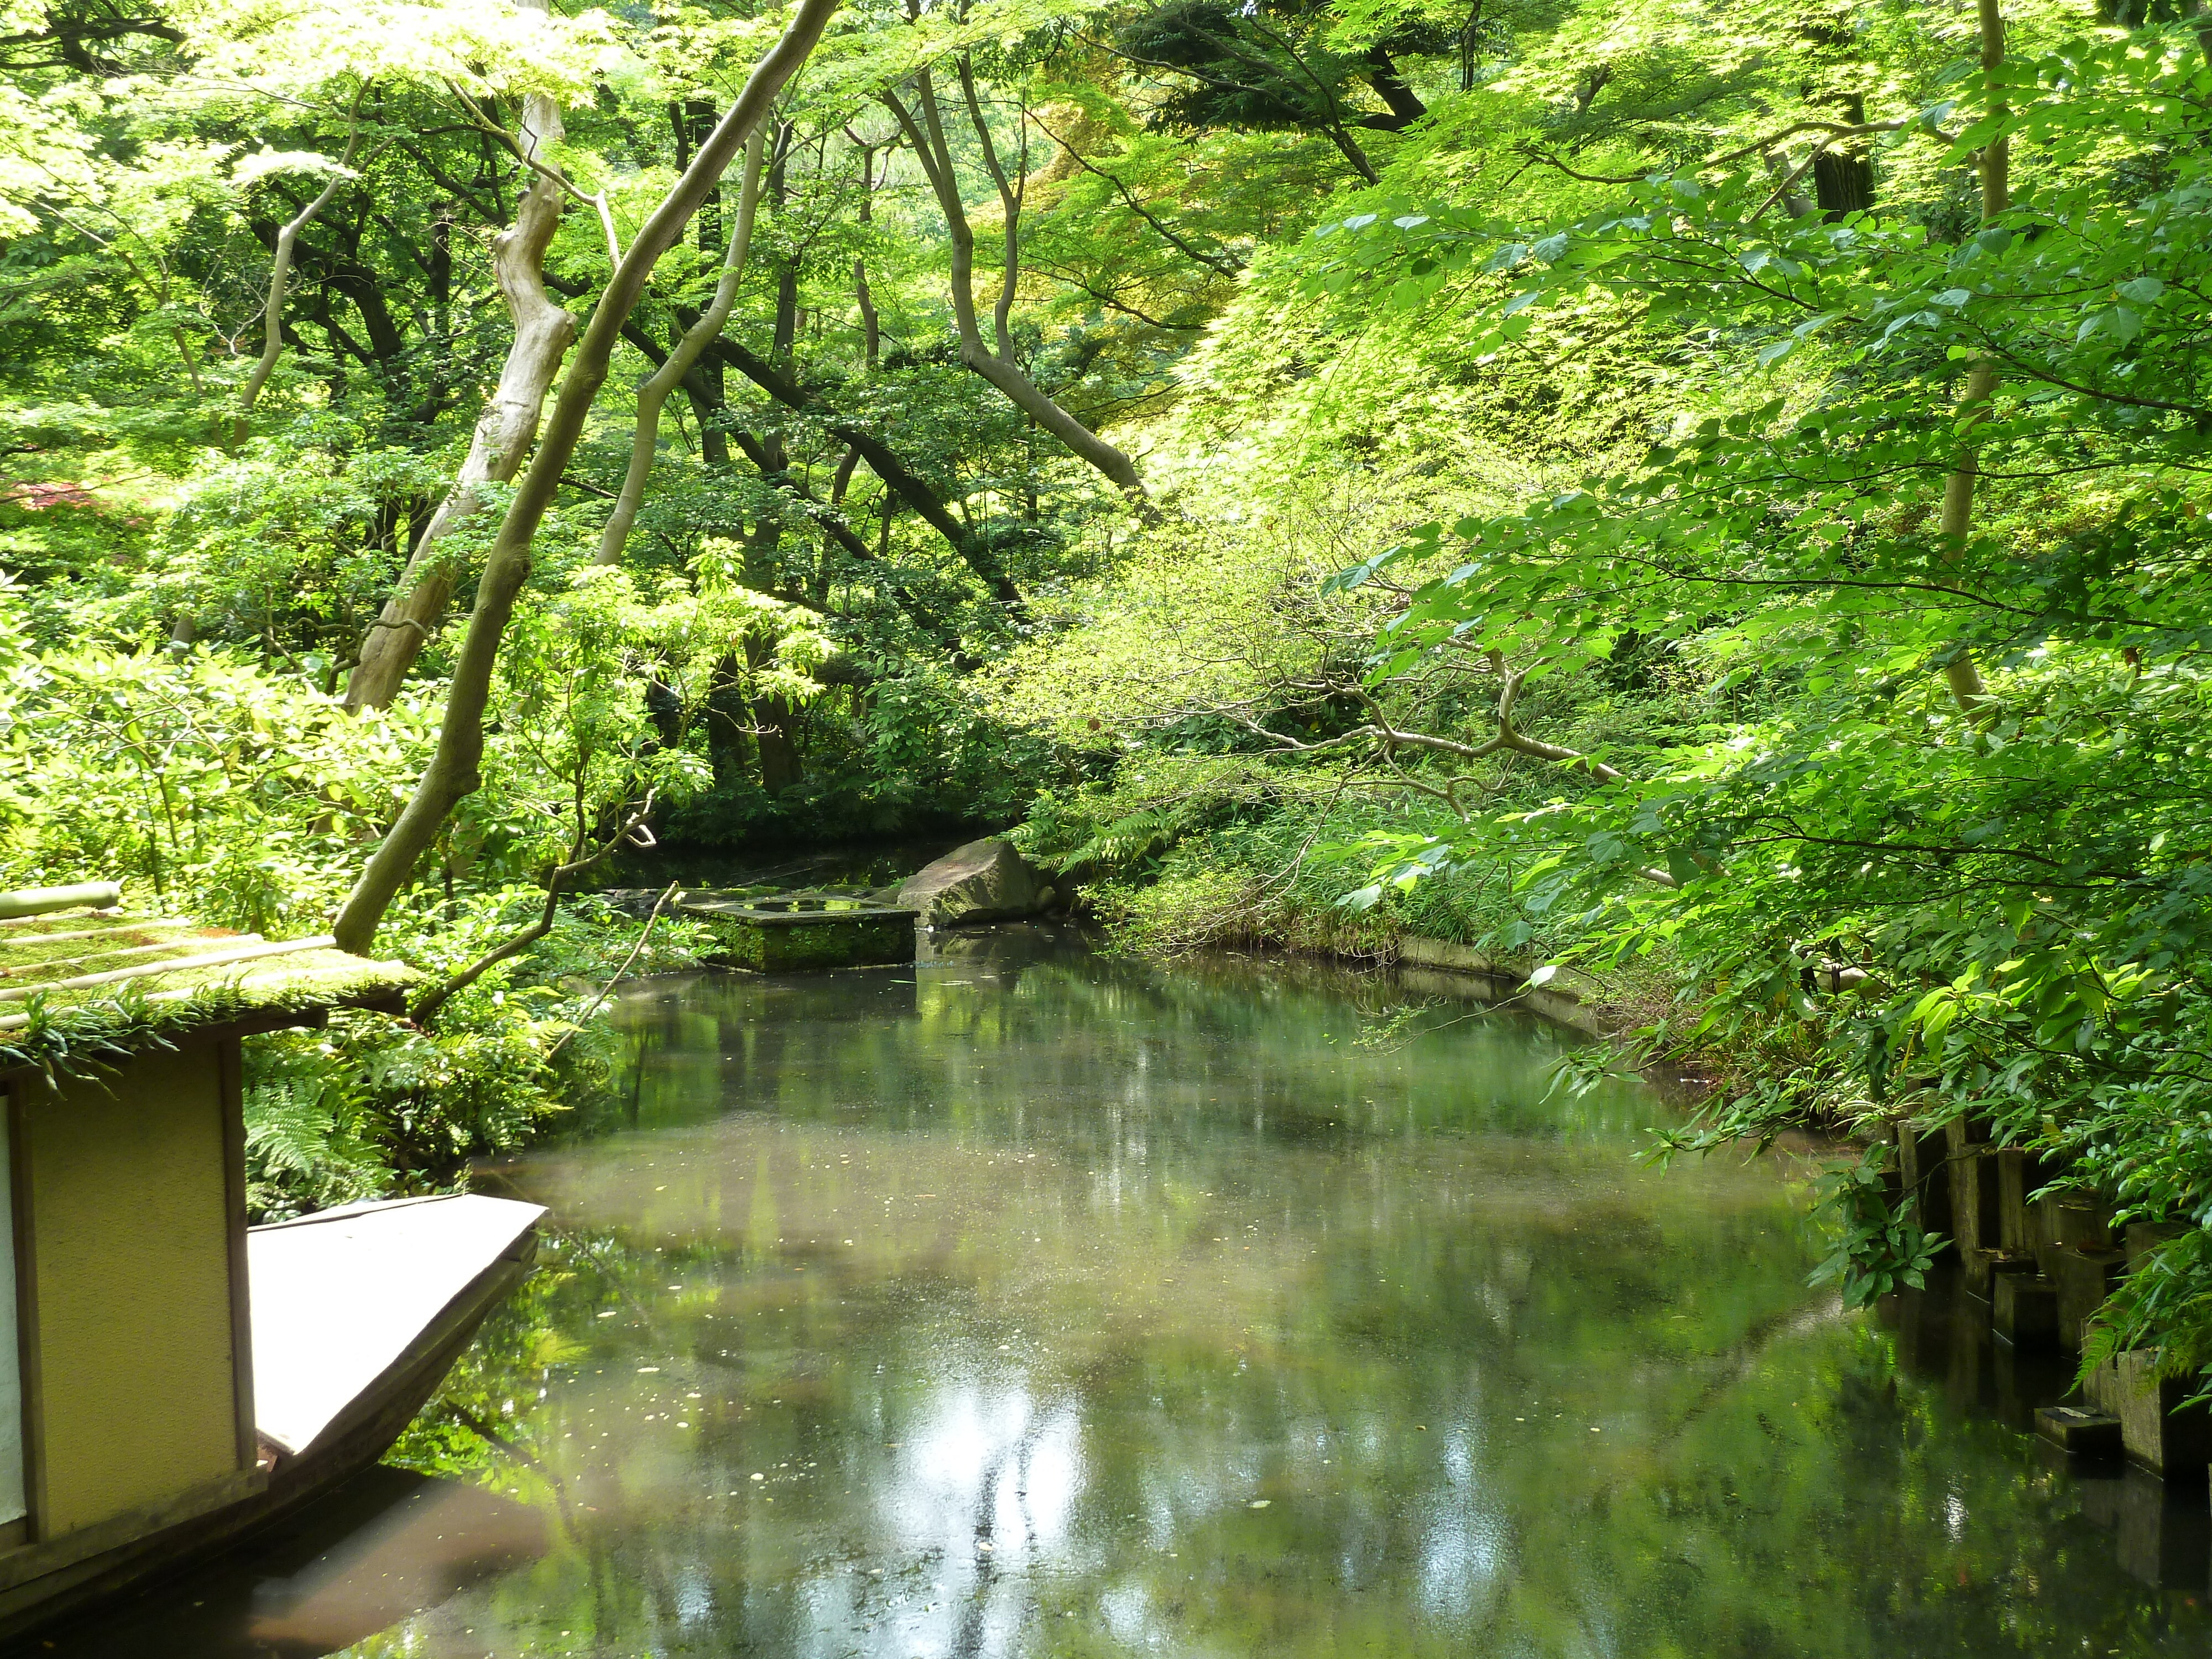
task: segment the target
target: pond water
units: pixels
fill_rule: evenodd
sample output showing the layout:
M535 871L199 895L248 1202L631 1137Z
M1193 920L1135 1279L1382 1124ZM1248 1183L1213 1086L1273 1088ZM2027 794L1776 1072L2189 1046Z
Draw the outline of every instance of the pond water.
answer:
M2012 1359L1948 1296L1851 1317L1804 1279L1820 1249L1790 1160L1724 1158L1659 1173L1636 1158L1666 1103L1638 1085L1547 1096L1555 1030L1460 1004L1377 1030L1403 992L1389 980L1279 961L1154 965L1099 957L1042 928L957 938L914 969L651 981L622 1006L633 1066L617 1100L560 1143L489 1172L488 1185L554 1207L545 1271L497 1321L408 1449L453 1479L380 1474L285 1543L55 1639L62 1655L677 1656L981 1659L981 1656L1964 1656L2212 1653L2205 1501L2124 1470L2066 1471L2018 1431L2063 1376Z

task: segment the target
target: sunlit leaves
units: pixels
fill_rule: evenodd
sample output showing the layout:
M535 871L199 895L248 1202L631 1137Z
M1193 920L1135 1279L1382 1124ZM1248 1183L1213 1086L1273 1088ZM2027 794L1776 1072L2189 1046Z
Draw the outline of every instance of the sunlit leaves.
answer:
M1480 817L1446 840L1463 860L1507 859L1558 908L1580 905L1583 960L1621 960L1662 938L1687 956L1701 1015L1668 1035L1690 1045L1771 1044L1790 1064L1710 1115L1699 1135L1765 1134L1810 1103L1866 1121L1885 1109L1992 1118L2002 1134L2079 1159L2079 1178L2145 1214L2212 1218L2212 1151L2175 1128L2212 1111L2212 1081L2190 1055L2207 1047L2207 839L2195 801L2212 618L2202 470L2212 397L2203 347L2212 277L2212 173L2203 140L2200 47L2151 30L2010 65L1998 110L1977 69L1960 70L1938 141L1950 165L2009 134L2017 194L2000 222L1944 238L1904 213L1786 219L1766 179L1715 170L1595 191L1567 227L1424 203L1337 228L1304 250L1309 292L1329 304L1386 293L1415 264L1481 273L1420 313L1508 360L1571 349L1565 322L1598 295L1638 312L1652 337L1711 347L1784 395L1738 391L1735 413L1680 422L1642 458L1567 489L1420 531L1340 577L1346 591L1395 581L1407 590L1365 665L1376 697L1483 653L1535 678L1589 667L1620 637L1664 641L1696 661L1714 703L1758 694L1723 735L1642 755L1636 770L1599 788L1565 767L1552 802ZM1924 1273L1930 1240L1882 1200L1872 1166L1844 1176L1830 1196L1844 1234L1826 1272L1856 1299ZM2127 1315L2133 1339L2171 1340L2192 1365L2212 1358L2212 1326L2161 1276ZM1968 453L1978 471L1966 536L1943 534L1943 501ZM1942 676L1970 658L1987 678L1989 702L1962 708ZM1381 903L1401 866L1378 860L1363 898Z

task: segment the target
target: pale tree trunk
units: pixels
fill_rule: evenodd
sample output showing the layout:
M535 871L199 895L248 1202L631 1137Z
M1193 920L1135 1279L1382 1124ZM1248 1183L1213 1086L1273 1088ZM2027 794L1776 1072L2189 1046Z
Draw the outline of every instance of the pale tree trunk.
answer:
M1794 188L1799 172L1793 170L1784 153L1770 149L1762 157L1768 176L1776 182L1777 191L1771 200L1780 205L1786 215L1792 218L1801 218L1814 211L1814 205Z
M632 449L625 477L593 562L599 565L619 564L655 459L660 416L665 403L709 343L720 334L734 306L747 255L759 197L765 125L761 123L747 136L743 179L736 227L730 238L716 290L709 305L665 360L640 386Z
M1999 381L1996 368L1987 357L1978 358L1969 368L1960 424L1962 441L1945 486L1939 529L1954 554L1962 552L1971 534L1978 472L1978 450L1968 440L1972 429L1986 416ZM2000 133L1981 151L1978 161L1984 225L1991 223L2008 207L2008 139ZM1964 713L1973 716L1986 708L1989 696L1972 651L1961 645L1945 669L1946 679L1955 702ZM1983 68L1992 76L2003 62L2004 36L1999 0L1978 0ZM1990 113L2002 116L2007 109L2001 97L1992 94Z
M421 533L392 595L364 639L343 702L351 710L388 708L420 653L447 611L460 573L457 556L444 544L453 531L482 509L481 486L514 478L536 436L545 399L575 331L574 319L550 297L544 281L544 256L559 223L566 193L560 180L534 169L512 225L494 244L494 273L514 324L514 336L496 385L475 428L471 446L453 487ZM552 98L533 93L524 99L520 144L525 156L550 168L544 149L564 133L559 106ZM544 12L548 0L516 0L524 9Z
M925 68L914 76L915 112L909 112L891 93L882 95L921 163L946 223L951 250L951 297L964 365L984 379L1076 455L1132 496L1145 496L1143 483L1129 457L1077 420L1037 386L1012 361L1003 322L1018 274L1016 234L1019 202L999 162L978 106L970 108L1008 218L998 317L1000 352L994 352L981 333L973 293L975 252L974 234L966 216L930 74ZM970 74L963 62L963 82Z
M457 803L480 787L485 720L501 641L520 591L531 572L534 538L580 439L626 321L659 258L680 239L689 222L820 38L837 0L800 0L783 37L757 65L738 99L616 264L581 337L531 464L522 474L493 539L453 674L435 750L407 805L370 858L332 927L339 947L359 954L368 951L384 915Z

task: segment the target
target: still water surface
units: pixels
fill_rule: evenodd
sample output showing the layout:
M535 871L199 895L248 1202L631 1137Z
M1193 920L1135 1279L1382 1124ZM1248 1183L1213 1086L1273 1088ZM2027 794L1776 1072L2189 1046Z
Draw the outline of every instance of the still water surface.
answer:
M1151 965L1102 957L1036 928L957 938L915 969L775 979L713 975L642 986L621 1011L635 1066L618 1101L562 1143L492 1171L492 1187L552 1206L556 1232L538 1284L490 1328L454 1397L515 1450L495 1458L450 1417L410 1443L462 1481L394 1475L305 1540L61 1642L62 1654L463 1656L771 1656L949 1659L985 1656L1932 1656L2212 1654L2204 1510L2138 1475L2053 1468L2015 1428L2054 1378L2019 1366L1942 1297L1853 1318L1803 1281L1818 1249L1787 1160L1724 1158L1659 1174L1634 1156L1666 1105L1641 1087L1547 1098L1558 1034L1535 1023L1452 1006L1378 1042L1372 1019L1401 995L1384 981L1291 963Z

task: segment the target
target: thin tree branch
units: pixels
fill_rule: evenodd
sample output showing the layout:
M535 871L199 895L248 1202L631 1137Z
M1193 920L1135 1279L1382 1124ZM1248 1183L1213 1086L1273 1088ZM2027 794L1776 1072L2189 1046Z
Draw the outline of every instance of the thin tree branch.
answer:
M618 564L642 499L656 453L659 417L668 398L709 343L720 336L733 307L747 259L761 193L765 133L764 121L746 136L737 222L731 234L717 286L709 305L639 388L631 452L623 481L594 556L595 564Z
M1244 268L1240 262L1210 255L1189 243L1147 210L1120 179L1082 155L1067 140L1056 133L1039 117L1031 115L1040 128L1081 168L1109 182L1128 207L1179 252L1227 279L1235 280Z
M672 883L657 899L635 943L614 975L571 1024L570 1030L548 1051L546 1058L549 1062L569 1042L582 1025L605 1001L614 988L623 978L644 947L664 906L679 890L681 883Z
M273 252L272 267L264 308L264 340L263 350L242 391L240 407L234 422L234 444L244 442L251 414L283 349L283 307L295 245L300 233L325 209L343 183L353 176L349 167L359 139L359 108L372 82L365 78L357 90L349 113L348 137L342 155L320 192L279 229Z
M652 807L652 795L649 791L643 803L625 821L619 830L596 851L584 856L585 832L580 826L569 861L555 866L548 877L545 902L538 918L509 939L423 995L410 1010L410 1018L416 1025L425 1025L453 997L472 984L491 968L520 953L550 931L556 919L564 878L577 874L601 862L644 823Z
M587 195L557 169L541 162L502 127L489 119L458 84L447 79L447 87L464 107L477 127L507 149L516 160L550 181L578 202L593 207L601 225L612 264L619 265L623 256L605 190Z

